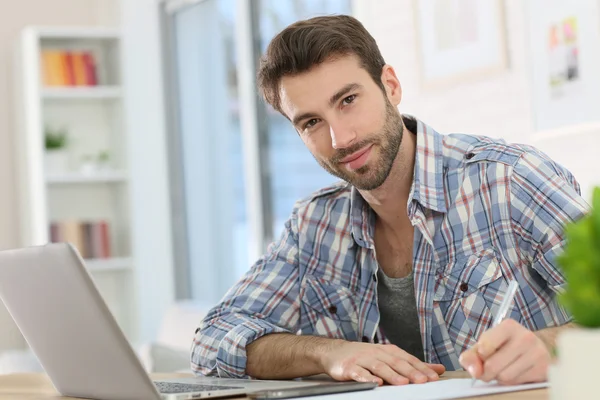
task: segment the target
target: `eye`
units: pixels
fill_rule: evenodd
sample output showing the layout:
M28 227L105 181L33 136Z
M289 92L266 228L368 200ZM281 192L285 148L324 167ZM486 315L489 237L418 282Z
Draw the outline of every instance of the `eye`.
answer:
M304 129L309 129L315 126L319 121L318 119L314 118L309 120L308 120L306 124L304 125Z
M355 99L356 97L357 96L353 94L353 95L348 96L343 99L342 102L343 105L348 105L352 103Z

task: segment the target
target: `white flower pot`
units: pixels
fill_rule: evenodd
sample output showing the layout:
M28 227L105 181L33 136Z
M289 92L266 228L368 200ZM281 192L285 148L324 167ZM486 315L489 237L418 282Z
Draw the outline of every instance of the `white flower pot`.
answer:
M55 149L53 150L46 150L45 155L45 164L46 172L51 174L62 173L69 171L69 156L67 151L63 149Z
M97 164L95 162L87 161L83 163L82 163L79 169L81 173L87 175L91 175L97 172L98 170Z
M597 385L598 375L598 360L600 360L600 329L592 329L579 328L567 330L561 333L557 340L558 363L549 369L550 396L551 400L574 399L582 400L599 398L599 390Z

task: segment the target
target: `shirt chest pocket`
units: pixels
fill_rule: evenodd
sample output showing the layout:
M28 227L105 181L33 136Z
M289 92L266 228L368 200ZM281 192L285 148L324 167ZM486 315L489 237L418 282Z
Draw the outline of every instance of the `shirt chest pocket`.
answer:
M433 300L439 316L443 318L449 334L458 350L462 351L475 343L480 334L490 327L493 319L492 309L496 309L508 287L504 279L501 266L494 250L490 249L457 260L449 265L443 275L438 279Z
M459 259L449 265L445 272L438 281L436 291L434 297L434 301L447 301L464 298L474 293L485 289L487 285L503 277L502 271L495 254L494 250L487 250Z
M356 340L358 323L358 314L355 299L355 294L348 288L311 275L306 275L304 282L302 299L301 333L305 335L312 335L351 340Z

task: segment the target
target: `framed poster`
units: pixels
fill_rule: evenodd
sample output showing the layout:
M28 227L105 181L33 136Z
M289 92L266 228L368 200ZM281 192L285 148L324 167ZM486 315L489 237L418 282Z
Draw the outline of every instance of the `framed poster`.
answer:
M567 126L596 121L600 121L600 46L600 12L598 0L579 0L575 1L553 0L529 0L524 3L526 7L526 16L529 26L528 54L531 58L532 104L535 130L550 130Z
M421 78L424 88L450 84L496 73L507 68L507 57L504 22L503 0L415 0L416 20Z

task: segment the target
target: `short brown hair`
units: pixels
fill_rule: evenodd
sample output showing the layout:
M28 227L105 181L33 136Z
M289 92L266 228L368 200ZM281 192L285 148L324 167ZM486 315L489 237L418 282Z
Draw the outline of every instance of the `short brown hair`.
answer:
M344 15L322 16L300 21L290 25L273 38L261 60L257 78L259 88L266 101L278 111L283 114L280 104L279 91L279 84L283 77L302 73L323 62L337 56L354 55L358 57L362 66L383 91L385 90L381 81L381 75L385 62L375 40L358 20L350 16Z

